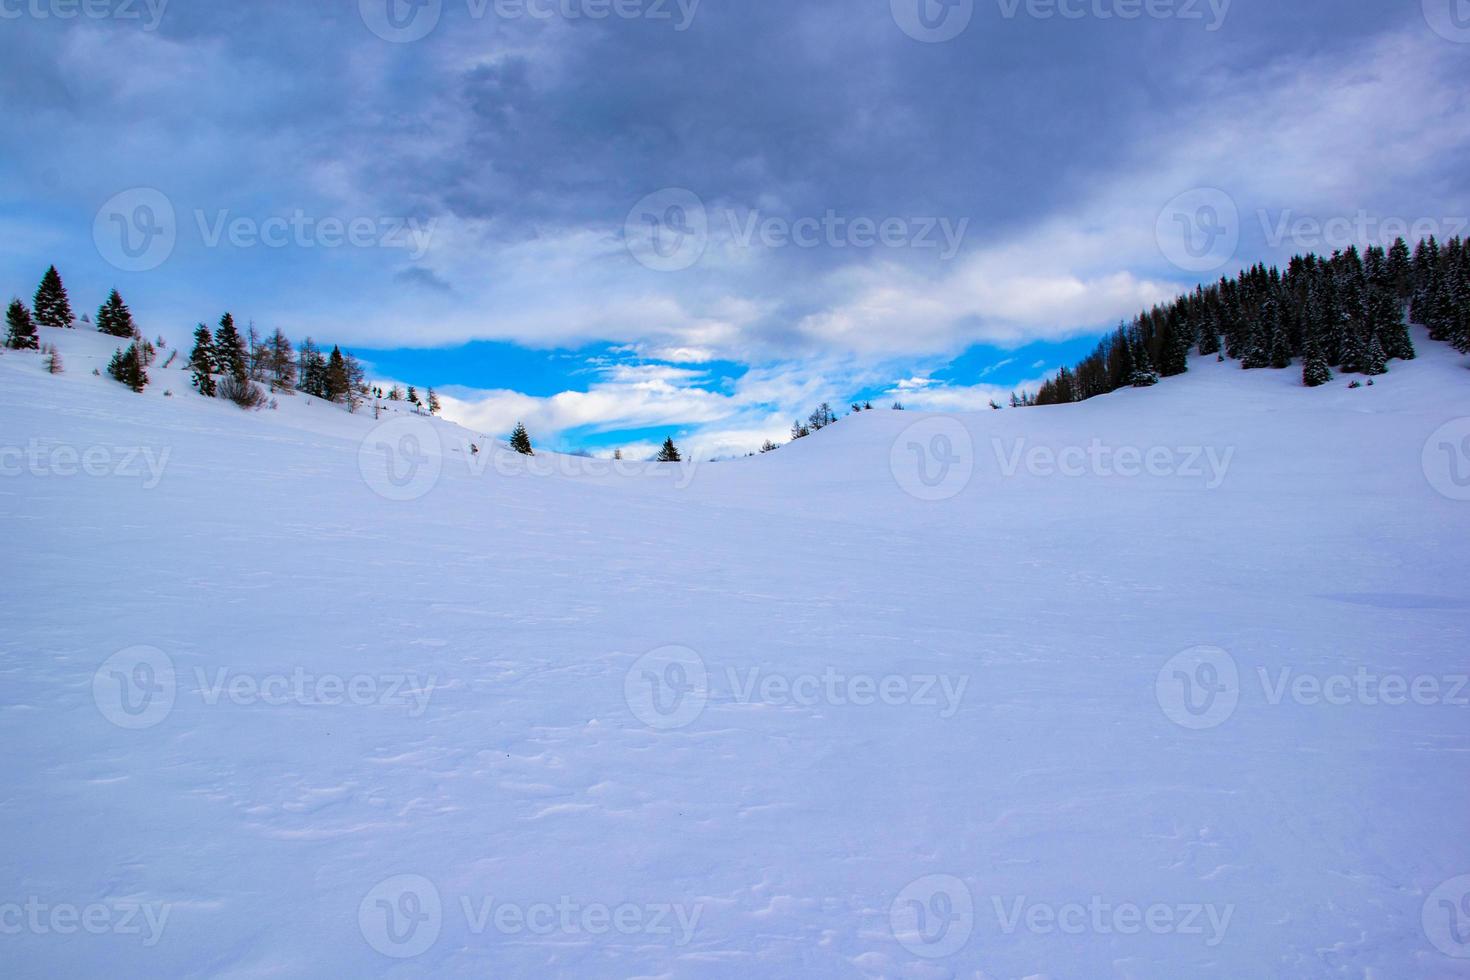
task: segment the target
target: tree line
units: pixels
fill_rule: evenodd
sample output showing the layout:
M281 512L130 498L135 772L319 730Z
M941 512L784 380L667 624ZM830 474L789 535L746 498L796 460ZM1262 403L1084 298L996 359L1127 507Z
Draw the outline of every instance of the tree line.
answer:
M1360 253L1355 246L1325 258L1312 254L1293 256L1285 271L1261 264L1140 314L1103 339L1091 355L1045 382L1036 394L1011 395L1012 407L1079 402L1126 387L1148 387L1164 377L1186 373L1191 352L1238 361L1243 369L1289 369L1299 365L1304 386L1317 387L1332 381L1334 373L1372 377L1386 373L1393 360L1410 360L1417 356L1408 326L1411 321L1427 327L1433 340L1449 342L1462 352L1470 352L1470 247L1458 237L1442 245L1430 236L1412 251L1401 237L1388 248L1373 246Z
M368 388L363 366L352 354L335 345L328 352L309 337L296 347L280 328L263 337L251 323L242 335L231 313L224 313L214 331L202 323L194 330L194 344L187 363L193 387L206 397L223 397L250 409L266 402L262 384L272 393L297 391L357 410L367 398L406 400L403 391L396 384L385 394L381 388ZM17 350L40 349L39 327L74 328L77 321L61 276L54 265L45 272L30 307L16 297L7 308L6 346ZM138 392L149 384L147 368L155 362L157 347L143 336L119 292L114 288L96 314L95 327L101 333L131 341L116 352L108 367L110 376ZM437 393L430 387L421 398L415 386L407 386L407 403L435 415L442 409Z

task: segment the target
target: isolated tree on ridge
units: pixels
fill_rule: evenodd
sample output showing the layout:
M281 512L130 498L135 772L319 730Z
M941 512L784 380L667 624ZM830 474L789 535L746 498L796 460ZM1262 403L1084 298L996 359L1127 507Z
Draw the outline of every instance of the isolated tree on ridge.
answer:
M191 380L194 387L204 396L214 398L217 394L217 387L213 376L216 370L214 343L210 330L203 324L199 324L194 334L195 343L188 362L191 370Z
M523 423L518 422L509 440L510 447L513 451L526 456L534 456L534 450L528 433Z
M39 326L59 328L72 328L75 318L71 309L67 293L55 265L53 265L48 268L35 294L33 305L35 322Z
M6 319L8 328L6 342L8 348L17 350L38 349L39 343L35 324L28 308L18 299L14 299L8 308Z
M96 319L96 325L99 332L112 336L130 338L135 334L136 329L129 309L123 301L118 291L113 289L105 303L99 308Z

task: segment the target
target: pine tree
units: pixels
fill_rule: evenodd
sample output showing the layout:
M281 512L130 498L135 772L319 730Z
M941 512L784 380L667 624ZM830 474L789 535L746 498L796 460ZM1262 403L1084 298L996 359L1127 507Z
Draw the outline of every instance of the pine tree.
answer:
M291 342L278 327L266 342L266 365L267 373L273 389L288 391L294 387L296 379L296 369Z
M1401 305L1410 298L1413 275L1409 249L1404 239L1400 237L1395 240L1388 253L1387 270L1388 281L1395 296Z
M249 381L248 363L243 341L236 328L231 314L226 312L222 317L214 338L214 360L218 372L232 377L241 382Z
M1166 334L1160 372L1166 378L1188 373L1188 358L1195 341L1195 337L1185 317L1176 306L1166 318Z
M210 330L202 323L197 326L194 336L195 343L188 362L191 372L192 385L205 397L216 397L217 387L214 376L216 370L214 342Z
M348 400L351 392L350 380L344 358L339 347L334 346L328 358L324 380L325 390L323 397L332 402L342 402Z
M53 375L63 373L64 370L62 360L58 349L52 344L46 354L46 358L45 362L48 373Z
M407 399L408 403L414 405L417 409L421 404L415 386L409 385L407 389Z
M1132 345L1132 360L1134 364L1134 369L1128 383L1134 388L1149 387L1157 384L1159 380L1158 374L1154 371L1152 363L1145 345L1139 342ZM1081 400L1074 397L1072 400Z
M126 385L136 392L142 392L149 382L144 365L144 361L139 342L135 342L124 349L117 350L108 367L108 372L116 380Z
M1374 335L1369 342L1366 349L1362 372L1371 377L1387 373L1386 356L1384 349L1378 337Z
M36 327L29 310L19 299L14 299L7 310L7 331L6 346L11 349L22 350L39 349L39 342Z
M1308 333L1304 354L1303 373L1303 384L1308 387L1317 387L1328 383L1332 377L1325 355L1317 338L1314 334Z
M668 437L663 445L656 459L657 462L682 462L682 457L673 440L672 437Z
M435 416L441 409L441 405L433 388L432 387L427 390L427 407L430 414Z
M402 391L397 384L391 386L387 396L390 401L401 401L403 397Z
M1449 328L1449 340L1457 350L1463 353L1470 353L1470 247L1462 245L1457 265L1448 278L1449 282L1448 287L1454 312Z
M1341 370L1345 373L1363 373L1368 355L1368 346L1365 342L1361 331L1355 323L1349 322L1344 326L1341 362Z
M349 352L344 351L342 355L348 383L346 399L350 411L355 412L368 392L368 388L365 380L365 370L362 364Z
M125 304L117 290L113 288L107 300L98 310L96 324L98 331L111 336L129 338L135 334L136 330L129 308Z
M1271 367L1275 369L1285 369L1290 367L1292 363L1292 352L1289 337L1289 333L1285 326L1278 324L1272 336L1270 356Z
M75 320L70 305L67 293L56 267L52 265L45 274L36 292L33 304L35 322L39 326L59 328L71 328Z
M534 456L534 450L528 433L523 423L518 422L510 438L509 445L514 452L528 456Z
M326 386L327 360L316 346L311 338L307 337L301 345L298 366L299 379L297 385L299 390L316 397L326 398Z

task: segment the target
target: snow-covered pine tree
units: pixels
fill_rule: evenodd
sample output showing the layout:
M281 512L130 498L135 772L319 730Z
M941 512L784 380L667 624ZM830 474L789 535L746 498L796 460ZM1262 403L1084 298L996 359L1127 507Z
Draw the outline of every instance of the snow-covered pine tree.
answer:
M1272 336L1270 355L1270 361L1272 369L1285 369L1291 367L1292 361L1292 351L1289 336L1289 331L1283 323L1278 322Z
M1160 367L1160 374L1165 377L1171 377L1186 373L1188 369L1188 358L1195 342L1195 336L1187 318L1177 305L1166 317L1166 333Z
M108 372L116 380L124 384L136 392L142 392L149 382L145 369L143 355L140 349L140 343L135 340L131 345L117 351L108 366Z
M434 390L431 386L427 391L427 409L431 415L436 415L441 409L441 405Z
M1134 363L1134 369L1128 383L1134 388L1150 387L1158 383L1159 377L1154 369L1145 344L1139 340L1132 343L1132 359ZM1074 396L1073 400L1080 400Z
M59 328L71 328L75 320L69 301L69 297L56 267L53 265L48 268L35 294L33 305L35 323L39 326Z
M1451 297L1451 305L1454 312L1447 327L1449 335L1447 339L1462 353L1470 353L1470 245L1461 242L1457 264L1449 277L1449 290Z
M1345 373L1362 373L1368 356L1368 345L1358 324L1351 321L1344 325L1341 361L1341 370Z
M39 341L35 324L30 311L19 298L13 300L8 308L6 317L7 327L6 347L17 350L39 349Z
M1319 339L1314 333L1309 332L1305 345L1303 369L1303 384L1308 387L1318 387L1327 383L1333 378Z
M1410 298L1412 283L1412 268L1410 252L1407 244L1402 237L1398 237L1388 251L1387 271L1388 281L1393 292L1401 305Z
M195 343L188 362L191 373L191 384L205 397L214 397L218 394L214 375L216 369L213 337L208 327L201 323L197 326L194 336Z
M517 422L509 441L510 448L517 453L528 456L534 456L534 450L528 433L523 423Z
M105 303L97 310L96 325L99 332L116 337L130 338L137 332L130 311L117 290L113 289Z
M48 373L54 375L63 373L64 369L63 363L58 350L53 344L47 349L45 362Z
M248 361L244 343L235 325L232 314L226 312L222 317L214 338L214 357L216 366L219 373L228 375L241 382L249 381Z
M682 457L671 436L665 440L656 458L656 462L682 462Z
M1387 373L1387 358L1383 347L1376 333L1370 338L1365 351L1362 372L1371 377Z

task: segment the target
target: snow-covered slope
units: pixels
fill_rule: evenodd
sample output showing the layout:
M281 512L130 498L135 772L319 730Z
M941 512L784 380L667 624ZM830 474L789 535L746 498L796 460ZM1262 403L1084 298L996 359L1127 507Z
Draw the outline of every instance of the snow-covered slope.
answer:
M913 976L917 977L1470 977L1470 687L1470 553L1470 375L1462 358L1418 336L1422 357L1364 389L1301 390L1293 372L1249 372L1199 359L1187 377L1073 406L949 418L873 411L764 457L683 468L510 458L452 424L404 415L378 421L298 396L257 414L196 396L172 369L139 396L93 374L115 345L90 333L42 331L62 349L67 373L48 377L37 354L0 353L0 529L5 545L0 653L0 972L7 976Z

